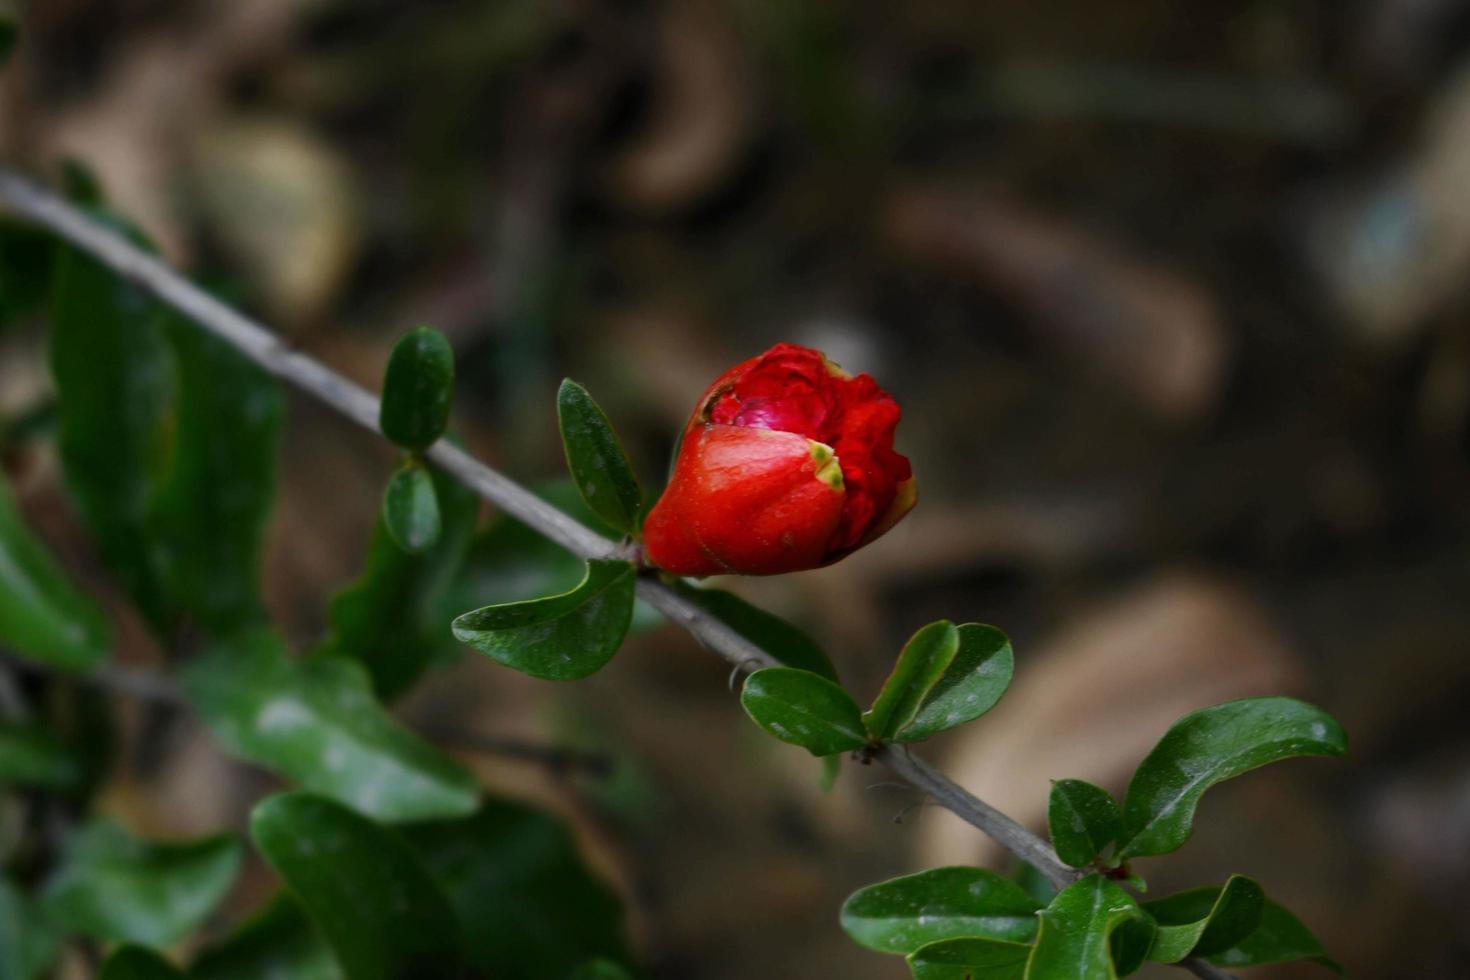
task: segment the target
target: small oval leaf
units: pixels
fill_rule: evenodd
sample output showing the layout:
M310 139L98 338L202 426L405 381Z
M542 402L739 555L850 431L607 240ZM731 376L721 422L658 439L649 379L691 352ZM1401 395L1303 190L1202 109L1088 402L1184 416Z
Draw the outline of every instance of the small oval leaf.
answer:
M982 938L968 937L941 941L924 946L907 957L913 980L1023 980L1031 949L1029 944Z
M187 980L186 975L153 950L138 945L125 945L120 947L105 960L98 974L98 980Z
M959 633L954 624L946 619L926 625L916 632L904 646L890 674L869 710L863 713L864 723L873 738L883 742L893 741L900 731L914 720L926 698L939 682L959 649Z
M399 447L412 452L421 452L440 438L447 429L454 385L454 355L448 340L439 331L426 327L420 327L405 334L394 346L386 370L379 417L380 430Z
M1247 876L1234 875L1223 886L1194 889L1161 899L1144 903L1143 908L1160 924L1147 958L1162 962L1176 962L1188 956L1204 956L1223 952L1253 933L1261 922L1264 895L1259 885Z
M484 607L458 616L451 625L456 638L509 667L542 679L573 680L588 676L603 667L617 651L631 623L637 572L631 562L590 559L584 580L572 591L546 598Z
M1038 903L1017 884L990 871L968 867L943 867L904 876L862 888L850 896L842 907L840 918L843 928L856 943L876 951L908 955L933 942L962 937L979 937L1026 943L1036 934Z
M384 497L383 514L384 525L393 541L404 551L412 555L419 555L429 550L438 540L441 529L440 510L433 478L422 464L411 460L395 472L389 483Z
M1048 826L1053 845L1060 859L1075 868L1088 865L1116 840L1122 829L1122 817L1117 804L1108 792L1083 780L1065 779L1053 784L1048 807Z
M936 683L923 695L919 708L912 721L900 730L893 740L904 743L917 742L975 719L993 708L1010 684L1014 667L1013 653L1008 637L998 629L982 624L968 623L957 626L958 648Z
M810 671L785 667L757 670L745 680L740 701L748 715L761 727L780 740L803 747L816 756L829 756L863 747L867 742L859 707L840 686Z
M1098 875L1091 875L1062 890L1040 914L1040 925L1025 975L1027 980L1115 980L1117 975L1111 944L1112 934L1127 922L1145 918L1134 899L1114 883Z
M1183 845L1192 831L1192 818L1199 800L1209 787L1266 764L1295 756L1338 756L1346 752L1346 737L1338 722L1319 708L1288 697L1264 697L1238 700L1192 712L1173 725L1139 767L1130 782L1124 802L1124 830L1118 858L1168 853Z
M47 914L65 927L105 941L134 942L150 946L169 946L202 924L231 888L240 866L242 847L234 837L220 836L181 842L154 842L136 838L112 822L97 820L76 831L67 842L61 865L46 883L44 901Z
M567 463L575 484L590 509L611 527L625 534L636 534L642 507L642 493L627 457L606 416L585 388L570 379L562 381L557 400L559 421Z
M254 807L249 827L253 841L333 947L346 975L353 980L392 980L406 976L457 977L458 931L452 907L401 836L326 798L298 792L273 796Z

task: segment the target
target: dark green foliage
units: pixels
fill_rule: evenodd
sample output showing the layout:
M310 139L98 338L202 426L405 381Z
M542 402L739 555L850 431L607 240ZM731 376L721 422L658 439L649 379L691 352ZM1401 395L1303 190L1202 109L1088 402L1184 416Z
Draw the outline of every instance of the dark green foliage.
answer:
M488 798L477 813L465 819L414 825L404 828L405 836L459 915L465 960L485 975L508 980L535 980L565 975L584 960L601 956L623 965L631 963L619 902L609 888L586 868L569 833L561 824L539 810L510 800Z
M124 945L112 953L102 965L97 980L186 980L186 976L158 953L145 947L134 945Z
M1146 903L1142 906L1160 925L1148 958L1173 963L1188 956L1207 956L1223 952L1252 934L1261 923L1264 895L1259 885L1246 876L1234 875L1221 887L1196 889Z
M68 746L47 728L38 725L0 721L0 791L9 786L40 788L56 791L70 791L79 788L85 776L80 762Z
M341 980L342 972L326 940L289 895L282 895L269 902L265 908L226 939L204 949L194 960L189 970L192 980L262 980L273 976L293 980Z
M558 394L558 414L566 459L576 487L589 508L610 527L625 534L637 534L642 506L642 493L625 453L605 414L582 386L568 379L563 381Z
M873 950L907 955L933 942L954 938L977 937L1020 942L1028 941L1036 934L1038 903L1014 882L986 870L966 867L943 867L897 878L860 889L849 897L841 911L841 925L855 942Z
M46 884L44 902L47 915L68 929L102 940L165 946L177 941L202 924L232 887L241 861L241 842L227 835L184 842L155 842L138 839L110 821L96 820L70 835L62 862Z
M303 660L292 659L278 635L258 630L217 646L190 663L183 677L188 695L213 734L228 751L275 771L303 787L333 798L381 820L401 821L467 814L474 809L478 789L464 767L397 723L375 699L365 670L353 660L322 654Z
M0 876L0 980L34 980L54 962L59 950L59 936L55 927L47 920L34 902L5 877Z
M427 327L420 327L404 335L393 348L385 374L379 421L382 432L403 449L413 452L425 450L447 431L454 386L454 355L447 339L439 332Z
M8 487L0 479L0 644L20 655L72 671L92 666L106 656L109 641L108 626L101 609L73 586L45 546L24 526Z
M289 793L268 798L254 808L250 832L256 847L282 878L297 901L329 941L348 980L397 980L411 976L452 977L458 957L459 934L451 906L402 837L333 801L306 793Z
M1143 918L1143 914L1131 896L1116 884L1098 875L1091 875L1061 891L1040 914L1040 924L1026 974L1027 980L1112 980L1116 974L1110 940L1114 933L1128 921Z

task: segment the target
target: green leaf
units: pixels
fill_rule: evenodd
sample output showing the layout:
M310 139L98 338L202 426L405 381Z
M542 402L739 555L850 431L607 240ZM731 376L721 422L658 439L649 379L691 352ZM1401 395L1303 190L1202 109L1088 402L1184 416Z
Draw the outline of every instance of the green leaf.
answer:
M964 937L927 944L908 956L908 961L914 980L1023 980L1031 948L1029 944L982 938Z
M1142 918L1143 914L1133 899L1116 884L1098 875L1091 875L1067 887L1040 914L1040 925L1025 976L1027 980L1112 980L1117 976L1110 941L1112 933L1128 921Z
M957 651L935 683L921 696L918 710L911 721L897 732L894 741L905 743L917 742L977 718L994 707L1010 684L1014 665L1011 645L1005 634L991 626L967 622L957 627L959 642Z
M124 945L111 954L103 963L97 980L186 980L186 975L157 953L144 947L135 945Z
M626 534L637 534L642 504L642 493L625 453L606 416L584 387L566 378L560 386L557 402L561 433L568 466L577 488L591 510L611 527Z
M868 744L859 707L838 684L809 671L785 667L760 669L747 677L742 690L741 703L748 715L762 728L780 740L803 747L816 756L828 756L860 748Z
M536 677L551 680L575 680L596 672L613 657L630 627L637 571L630 562L590 559L582 584L568 592L547 598L488 606L461 615L452 622L455 637L503 664Z
M265 619L260 590L264 536L275 493L276 461L284 412L284 396L276 381L228 344L174 315L166 322L177 368L176 430L168 473L150 510L150 530L158 542L161 574L171 600L191 615L196 624L212 635L224 635Z
M1247 936L1229 948L1206 957L1211 963L1230 968L1248 967L1308 959L1340 975L1345 972L1340 964L1328 957L1322 945L1304 924L1290 911L1269 899L1264 899L1259 925Z
M1128 788L1124 805L1124 828L1118 853L1119 859L1166 853L1177 849L1189 838L1197 802L1209 787L1271 762L1297 756L1338 756L1346 752L1346 737L1340 725L1330 715L1309 704L1287 697L1265 697L1238 700L1192 712L1174 724L1137 769Z
M50 330L51 365L59 401L59 450L72 496L96 537L104 560L155 627L168 628L174 615L162 585L157 540L149 525L153 497L168 454L166 418L173 382L172 362L163 331L165 316L160 306L141 290L73 247L60 245L54 271ZM103 213L95 215L145 245L138 232Z
M1139 970L1147 959L1149 951L1153 948L1159 927L1153 919L1145 915L1122 923L1111 935L1111 948L1115 971L1119 977L1125 977Z
M59 953L60 937L33 902L4 877L0 877L0 980L33 980L52 966Z
M138 839L110 821L95 820L72 834L67 842L61 863L45 886L45 909L52 918L69 929L103 940L165 946L175 943L203 923L232 887L240 865L242 849L238 840L228 834L183 842L157 842Z
M568 980L633 980L632 974L619 964L605 959L598 959L588 961L578 966L569 976Z
M322 930L349 980L391 980L412 976L455 976L459 935L450 904L402 836L326 798L298 792L274 796L257 805L251 816L250 835L267 862L279 873L308 916Z
M0 479L0 644L26 657L61 668L80 670L94 665L106 657L109 640L107 623L101 609L72 586L53 557L24 525L7 486Z
M343 975L326 940L289 895L280 895L230 937L203 950L191 965L190 975L193 980L340 980Z
M416 452L426 449L441 437L447 429L454 386L454 355L448 340L439 331L426 327L420 327L407 333L394 345L386 371L379 417L380 430L391 440L403 449Z
M1053 783L1048 809L1048 825L1053 846L1062 861L1074 867L1087 866L1116 840L1122 829L1122 817L1116 802L1107 791L1082 780L1066 779Z
M584 961L598 956L624 964L631 963L620 904L611 889L585 867L574 841L563 825L538 809L505 799L487 799L478 813L466 819L415 825L403 829L407 838L458 914L467 961L483 974L505 980L537 980L562 976Z
M959 631L949 620L941 620L923 627L907 642L871 708L863 714L864 723L873 738L886 742L893 741L902 730L914 721L926 699L954 660L959 648Z
M1221 887L1198 888L1146 903L1142 906L1160 925L1148 958L1162 962L1176 962L1192 955L1203 956L1222 952L1249 936L1260 924L1264 899L1260 886L1247 876L1234 875Z
M85 777L82 767L68 746L48 730L38 726L0 722L0 789L7 784L61 791L76 789Z
M0 67L4 66L12 53L18 37L18 30L14 21L8 15L0 14Z
M30 223L0 217L0 329L15 320L38 312L47 300L57 248L48 234ZM0 25L0 35L5 30ZM0 36L0 47L4 43Z
M462 608L453 594L456 577L465 562L479 509L479 497L453 477L429 467L441 513L441 530L436 543L421 555L409 555L393 541L381 516L374 530L365 569L360 577L331 601L328 614L331 631L319 652L356 659L368 669L379 697L390 698L409 688L431 665L452 659L461 648L455 643L449 624L455 609Z
M214 647L188 665L183 674L184 689L207 725L229 753L265 766L305 788L329 796L382 821L403 821L462 815L474 811L479 791L473 778L461 765L401 726L376 702L365 670L355 662L330 655L293 660L277 635L260 629Z
M931 943L951 938L974 937L1027 942L1036 934L1038 904L1020 886L992 872L972 867L944 867L904 876L862 888L850 896L842 907L840 918L843 928L856 943L876 951L908 955Z
M738 596L725 590L696 587L681 580L676 582L675 588L680 594L723 622L745 639L769 653L784 665L809 671L834 682L838 681L837 672L825 652L807 634L780 618L747 602Z
M393 475L386 490L382 515L384 524L393 541L404 551L414 555L423 554L436 543L441 532L440 511L433 480L425 467L418 462L410 460Z

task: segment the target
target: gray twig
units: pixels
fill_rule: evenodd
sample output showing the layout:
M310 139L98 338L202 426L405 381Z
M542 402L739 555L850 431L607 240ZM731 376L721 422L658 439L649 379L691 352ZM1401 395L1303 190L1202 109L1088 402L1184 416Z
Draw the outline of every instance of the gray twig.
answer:
M378 432L379 401L372 394L304 353L291 349L267 328L209 295L156 257L148 254L66 201L11 170L0 167L0 201L79 248L234 347L270 373L310 393L365 428ZM462 450L441 439L426 456L503 511L582 558L616 557L617 546ZM1078 873L1062 864L1047 843L905 750L886 745L872 755L899 776L1033 866L1059 886L1077 879ZM645 575L637 582L637 594L733 666L778 664L775 657L655 578ZM98 682L144 696L150 696L134 672L119 675L120 667L96 674ZM1229 976L1200 961L1190 960L1180 964L1201 977L1220 980ZM178 695L176 690L157 688L166 697Z

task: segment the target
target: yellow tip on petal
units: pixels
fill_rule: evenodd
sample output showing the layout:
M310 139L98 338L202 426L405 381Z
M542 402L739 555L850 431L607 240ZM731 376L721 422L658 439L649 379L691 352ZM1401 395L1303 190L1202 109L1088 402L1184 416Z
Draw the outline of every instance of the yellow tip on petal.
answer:
M812 440L808 440L809 449L816 467L815 476L835 491L844 491L844 483L840 464L832 448L826 444Z

